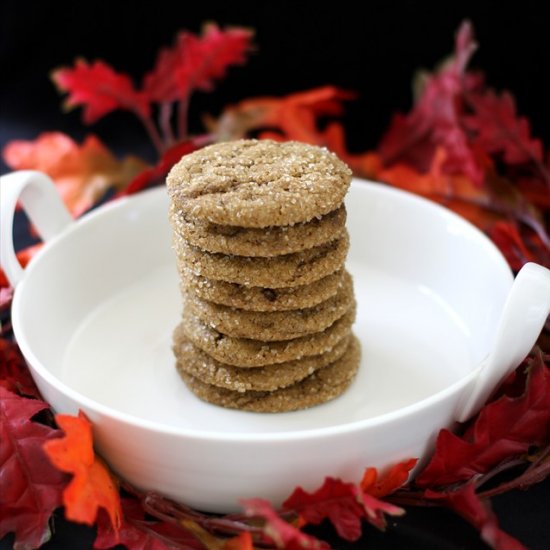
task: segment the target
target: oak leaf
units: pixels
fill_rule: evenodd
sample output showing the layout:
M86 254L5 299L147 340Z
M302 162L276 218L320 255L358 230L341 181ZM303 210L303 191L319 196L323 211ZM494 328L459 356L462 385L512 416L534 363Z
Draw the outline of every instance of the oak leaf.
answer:
M148 118L150 114L150 106L147 96L142 92L135 89L130 77L126 74L117 72L110 66L104 62L99 60L89 63L83 59L77 59L73 68L65 67L54 70L50 76L60 91L69 94L64 106L69 109L80 105L84 106L83 117L85 124L91 124L117 108L133 111L142 119Z
M63 492L63 500L66 518L72 521L93 525L97 518L98 511L101 507L106 511L115 530L119 528L121 521L121 507L117 483L102 460L94 454L91 425L83 413L79 412L78 417L59 414L55 416L57 424L65 433L64 437L44 443L44 449L52 464L62 472L71 473L73 477Z
M38 399L41 397L23 357L16 343L10 341L4 338L0 338L0 386L4 388L20 395L33 397Z
M120 526L115 530L108 515L102 511L97 516L97 533L93 549L102 550L110 549L119 544L123 544L129 550L202 550L203 546L187 531L177 524L147 517L142 505L137 499L123 497L121 501L122 516Z
M51 535L49 526L50 518L54 510L62 505L62 493L68 481L68 476L52 466L43 450L43 443L56 441L61 435L61 431L31 420L38 413L49 408L46 402L35 399L29 399L16 395L0 385L0 539L10 532L15 533L14 549L19 550L37 548L47 541Z
M318 525L325 519L329 519L334 526L340 537L350 541L357 540L361 535L361 522L364 516L364 510L362 505L360 491L356 485L332 478L327 477L321 487L313 493L308 493L298 486L283 504L282 509L295 511L303 522Z
M185 31L178 34L175 45L171 48L165 48L160 51L154 69L144 77L144 94L153 101L161 103L187 99L194 90L208 91L212 89L215 80L223 77L229 66L244 63L246 59L246 55L250 49L253 33L249 30L241 28L230 28L222 31L216 24L206 24L201 37Z
M62 132L45 132L34 141L15 140L8 143L3 150L3 157L7 165L14 170L39 170L49 175L55 183L66 206L74 216L78 216L95 204L109 188L122 189L140 172L148 166L142 161L130 156L119 161L96 136L91 135L85 138L84 142L80 145Z
M396 464L386 471L383 475L379 475L377 469L370 467L365 470L361 483L361 489L368 494L376 498L381 498L393 493L407 482L411 471L416 465L419 459L413 458L400 463Z
M318 129L318 117L332 117L342 114L343 110L342 102L354 98L356 94L331 86L325 86L288 95L284 97L260 97L243 101L233 106L228 107L217 121L206 119L209 130L222 140L243 138L250 132L262 132L261 137L268 137L283 140L295 140L320 145L326 145L324 133Z
M468 105L474 113L464 117L464 124L473 134L471 142L490 154L500 154L505 162L509 164L519 164L534 161L543 162L542 144L540 140L532 138L529 121L524 117L518 116L514 99L510 93L504 92L500 96L491 90L487 90L482 93L472 93L467 96Z
M412 111L407 115L395 115L379 146L378 151L387 167L401 162L411 166L422 172L426 172L431 165L436 148L441 147L446 151L446 158L443 168L447 174L464 174L476 184L482 185L484 172L477 159L476 152L470 145L467 132L463 126L461 112L464 94L479 83L475 80L466 78L465 68L476 47L471 24L465 21L460 27L456 37L454 56L448 61L434 74L424 76L419 95Z
M312 493L305 492L301 487L297 487L292 494L283 504L282 510L295 511L303 522L307 523L318 524L325 519L329 519L341 537L349 541L357 540L361 534L361 523L364 518L378 528L383 530L385 526L384 514L394 515L401 515L405 512L396 506L380 500L367 492L359 485L327 477L321 487Z
M524 393L519 396L502 395L485 406L462 436L456 435L445 429L439 433L434 454L429 463L416 480L417 486L425 488L434 488L468 480L473 477L487 472L504 460L527 452L531 446L541 445L550 442L550 370L544 363L542 353L539 349L528 362L528 374Z

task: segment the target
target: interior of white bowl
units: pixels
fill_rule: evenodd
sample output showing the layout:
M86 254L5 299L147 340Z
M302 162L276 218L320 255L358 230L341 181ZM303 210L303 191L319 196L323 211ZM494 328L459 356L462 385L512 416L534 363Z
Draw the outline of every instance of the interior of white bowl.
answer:
M14 327L23 351L37 375L66 396L75 411L82 403L160 425L205 433L270 433L296 431L346 424L394 412L436 395L468 375L489 351L499 316L513 279L506 262L487 238L462 219L432 203L381 185L355 180L347 198L348 224L352 242L347 266L353 276L359 312L354 329L363 348L361 369L351 388L338 400L309 410L275 415L256 414L225 410L199 401L187 389L175 371L171 347L171 333L181 313L180 297L167 213L168 200L163 189L146 192L95 211L48 244L47 248L32 262L17 289L14 304ZM55 407L68 408L64 399L63 404L51 403Z

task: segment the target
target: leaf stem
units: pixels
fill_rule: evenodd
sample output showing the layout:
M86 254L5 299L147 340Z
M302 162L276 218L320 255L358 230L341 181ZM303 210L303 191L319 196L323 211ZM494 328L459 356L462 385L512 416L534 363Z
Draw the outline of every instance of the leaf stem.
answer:
M501 473L525 464L526 461L525 458L517 458L506 462L502 463L485 474L480 476L475 482L476 488L482 487L487 483L493 478Z
M524 473L515 479L500 485L492 489L479 493L480 498L492 498L492 497L514 489L525 489L530 486L541 481L550 475L550 461L547 461L540 464L536 467L527 469Z
M190 98L188 94L178 102L178 129L177 133L179 141L183 141L187 138L188 132L188 120L189 102Z
M405 489L401 489L385 497L387 501L400 506L410 506L433 507L441 506L440 504L425 498L423 491L418 491Z
M160 158L165 149L165 146L159 133L151 118L143 116L142 114L137 111L134 111L144 126Z
M165 145L168 147L172 146L175 142L175 137L172 129L171 122L172 112L173 108L173 104L169 102L164 102L160 104L159 119L159 126L163 135Z

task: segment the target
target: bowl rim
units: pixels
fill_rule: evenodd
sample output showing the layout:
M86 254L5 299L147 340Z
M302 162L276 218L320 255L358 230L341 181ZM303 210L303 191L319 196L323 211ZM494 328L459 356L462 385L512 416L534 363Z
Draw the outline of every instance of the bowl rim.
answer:
M38 378L37 385L41 385L41 381L50 386L51 390L63 395L86 413L90 412L106 419L110 419L138 429L183 439L193 439L212 442L240 443L303 440L338 436L361 431L397 421L430 408L463 388L476 377L481 367L482 362L472 366L471 371L437 392L406 406L371 417L331 426L303 429L293 431L233 433L229 432L196 430L191 428L174 426L133 415L103 404L70 387L52 373L36 356L25 338L22 319L19 306L27 281L49 251L66 238L77 228L83 227L114 210L118 210L141 201L146 202L151 201L149 197L159 195L164 191L164 187L155 187L130 196L126 196L96 208L71 224L49 241L45 245L36 255L25 270L23 278L14 291L12 310L12 321L14 334L17 342L34 378ZM383 183L353 178L352 185L366 188L403 200L407 200L420 207L429 209L461 225L477 238L481 246L485 246L501 265L512 283L513 274L503 255L489 238L469 221L438 203L404 190L392 187Z

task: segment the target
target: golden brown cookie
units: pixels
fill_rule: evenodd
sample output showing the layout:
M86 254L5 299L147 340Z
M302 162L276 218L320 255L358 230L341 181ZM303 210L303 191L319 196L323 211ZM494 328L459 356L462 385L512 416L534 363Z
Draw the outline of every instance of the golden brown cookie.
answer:
M180 373L189 389L198 397L203 400L223 407L254 412L267 412L271 413L286 412L307 408L327 402L341 395L351 383L358 369L360 358L360 346L358 340L352 336L345 354L333 363L316 371L301 381L290 386L269 392L253 391L238 392L207 384L185 372Z
M256 367L296 360L308 356L317 355L329 351L340 341L349 334L350 328L355 318L355 307L354 307L324 331L292 340L268 342L227 336L204 324L188 310L183 310L182 321L174 331L174 354L178 356L178 348L183 338L189 341L219 362L240 367Z
M172 204L170 210L170 220L176 234L198 248L210 252L237 255L241 256L266 257L277 256L305 250L335 239L342 235L345 230L346 212L344 205L320 218L315 218L311 221L290 226L274 226L263 228L246 228L228 225L221 225L189 218Z
M192 313L202 321L219 332L228 336L266 341L287 340L322 331L331 325L348 311L354 303L354 298L352 280L350 275L346 273L344 281L337 294L325 301L311 308L300 309L280 312L255 312L221 305L206 301L189 292L184 297L184 308L188 308Z
M196 378L204 383L231 390L241 392L252 390L257 391L272 391L295 383L303 379L317 370L331 364L342 356L348 347L349 338L346 337L335 345L332 349L323 354L278 364L255 368L242 368L220 363L195 346L189 341L182 338L177 349L177 368L180 373L186 373Z
M175 245L178 267L182 276L186 277L186 270L190 270L193 274L198 275L211 279L241 284L247 286L256 286L274 288L299 286L316 281L340 269L344 263L349 247L349 238L346 231L343 237L322 245L301 252L268 258L257 257L253 258L221 254L215 254L203 251L186 243L175 236Z
M264 227L276 225L289 225L308 221L318 216L322 216L340 207L351 181L351 171L338 157L326 149L297 142L278 142L267 140L240 140L211 145L183 157L172 169L167 178L167 188L172 201L183 213L191 218L205 220L217 224L244 227Z
M336 294L343 283L345 270L342 269L310 284L293 287L275 289L260 287L252 287L208 279L199 275L194 275L189 269L182 273L182 292L192 291L205 300L227 306L253 311L282 311L312 307L328 299Z

